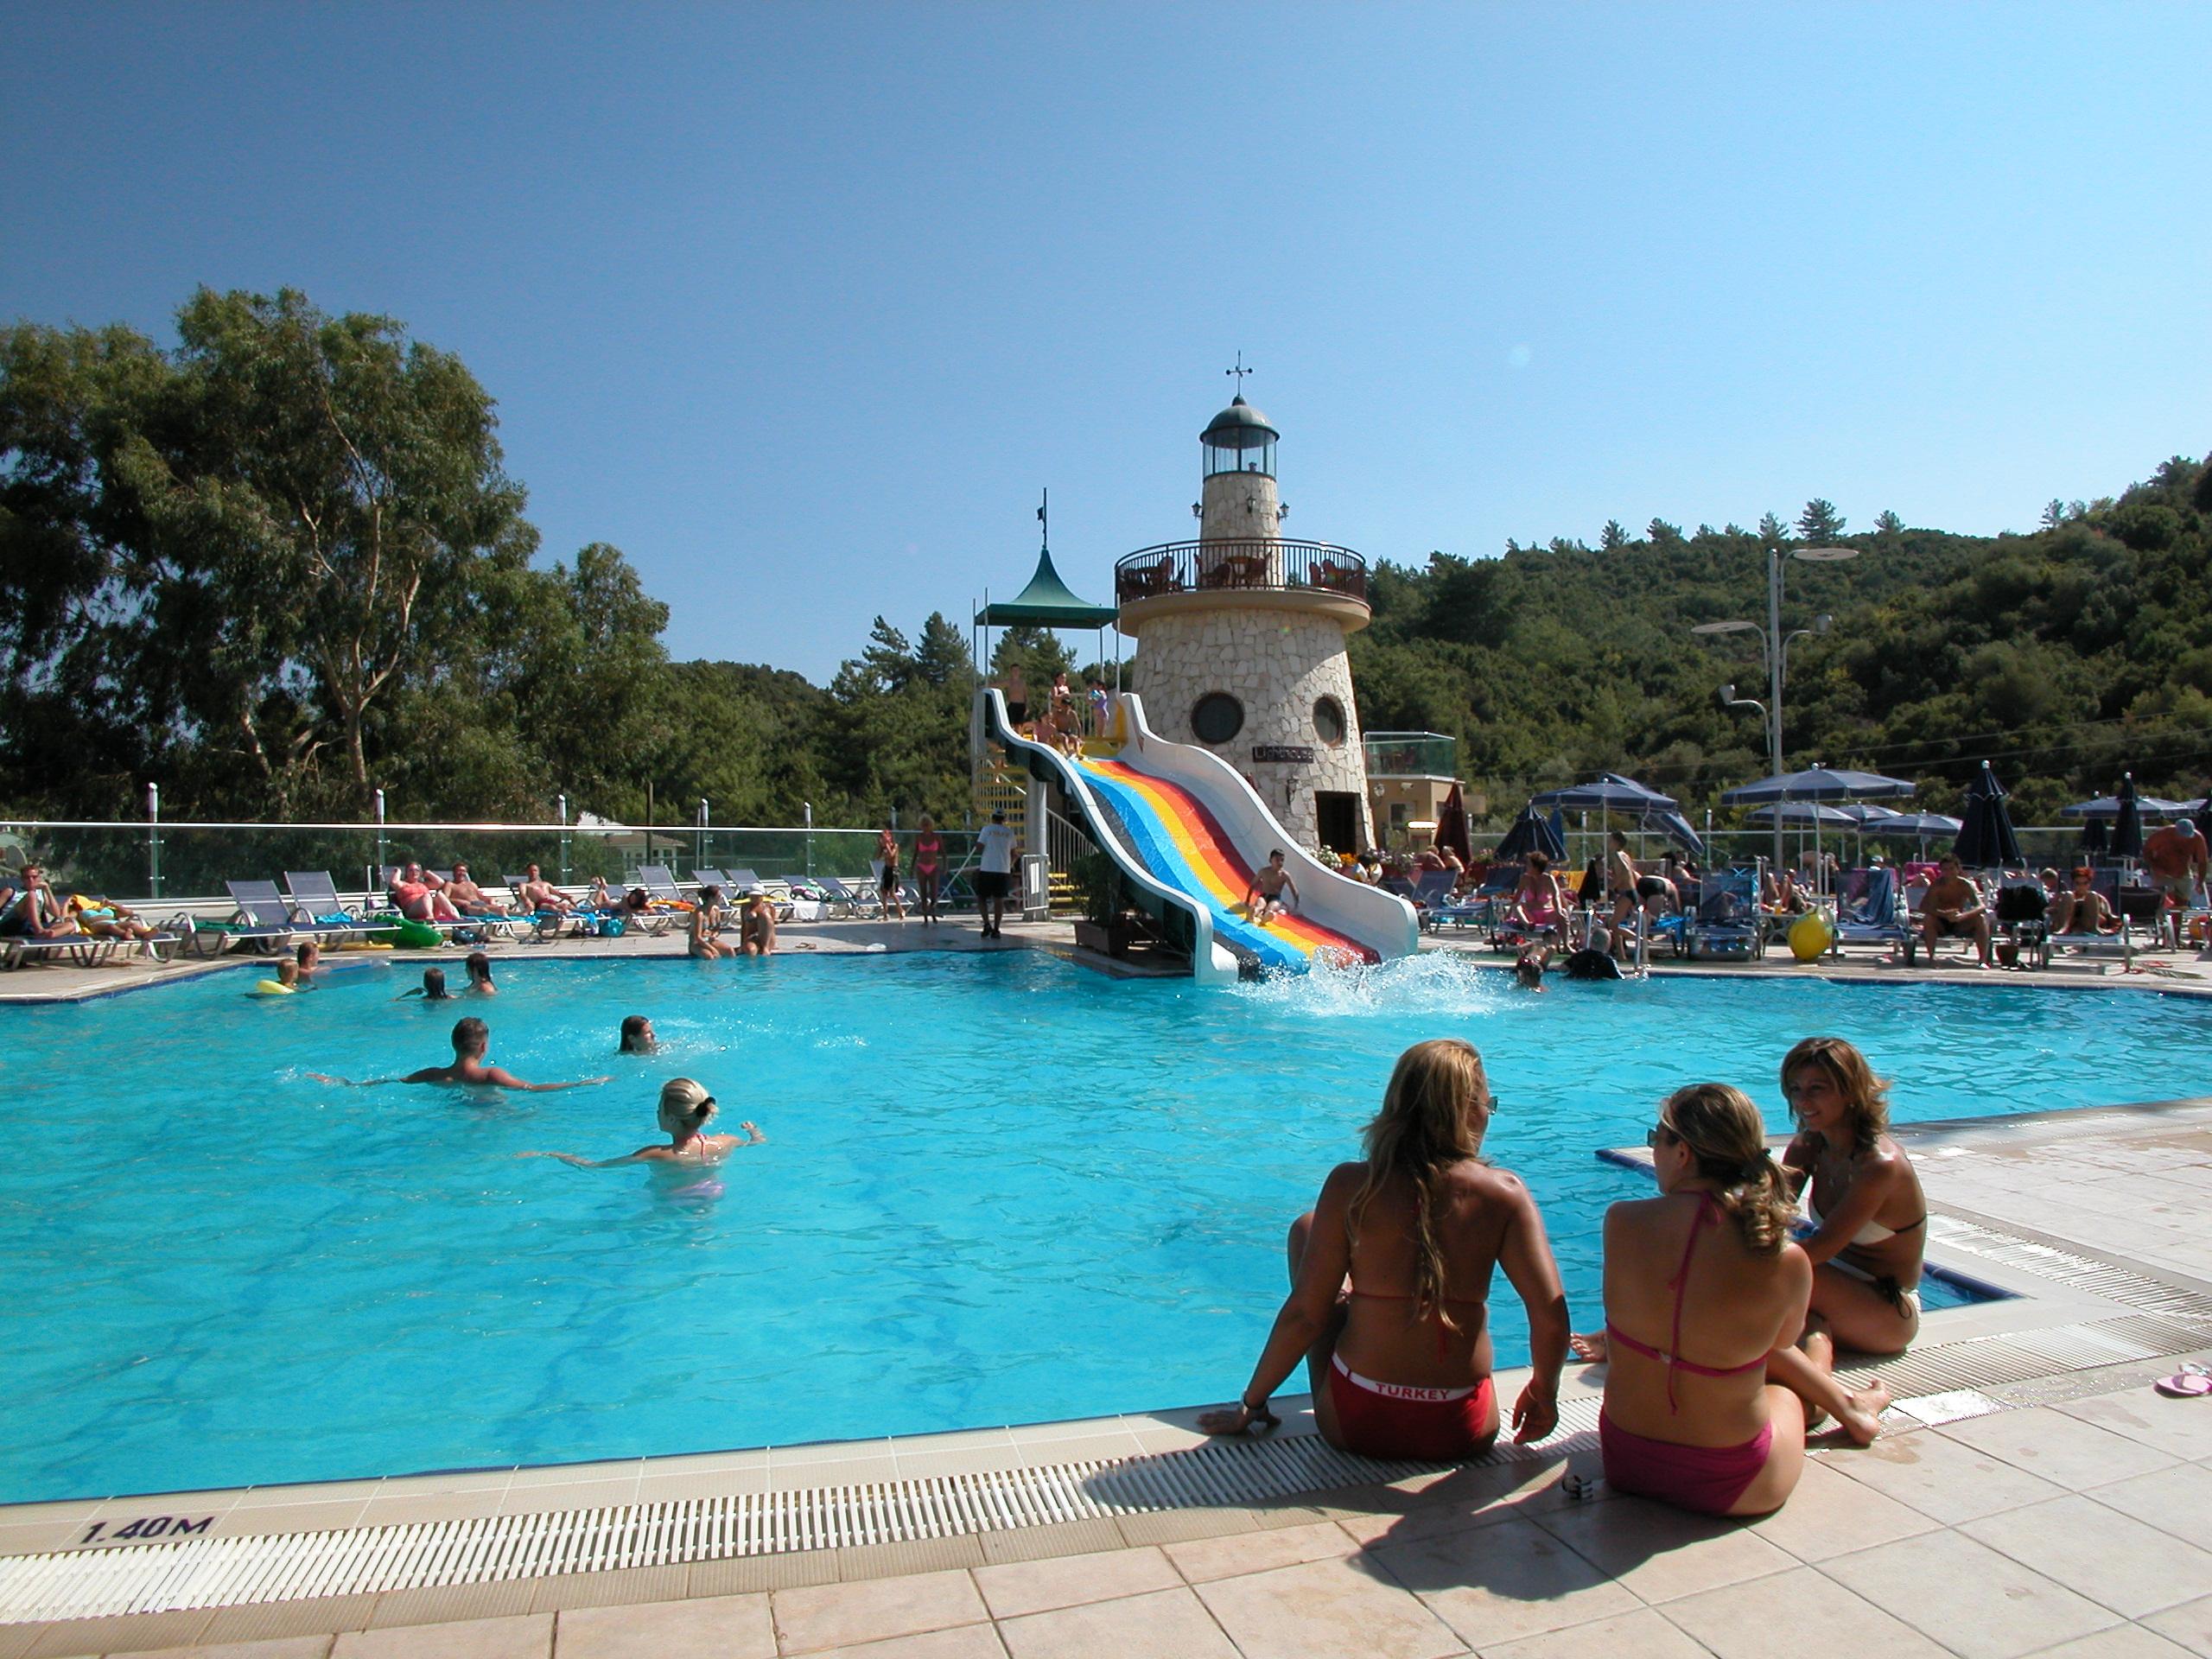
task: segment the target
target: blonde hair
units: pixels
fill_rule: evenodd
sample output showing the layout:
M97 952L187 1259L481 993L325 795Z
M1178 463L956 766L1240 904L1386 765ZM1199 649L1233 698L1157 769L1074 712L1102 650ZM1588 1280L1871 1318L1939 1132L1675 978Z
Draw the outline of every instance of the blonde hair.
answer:
M1846 1101L1846 1109L1853 1131L1855 1154L1872 1152L1890 1128L1887 1099L1889 1080L1876 1077L1864 1054L1846 1039L1817 1036L1799 1041L1786 1055L1778 1075L1787 1101L1791 1076L1808 1066L1817 1066L1828 1076ZM1794 1120L1797 1111L1793 1101L1789 1106Z
M1764 1122L1758 1108L1741 1090L1722 1084L1698 1084L1676 1091L1662 1107L1660 1129L1689 1149L1696 1175L1714 1184L1716 1200L1736 1224L1746 1248L1756 1255L1776 1255L1787 1240L1793 1211L1780 1171L1766 1150Z
M1477 1157L1493 1102L1480 1056L1471 1044L1446 1038L1417 1044L1401 1056L1385 1092L1382 1109L1363 1132L1368 1173L1348 1208L1348 1228L1354 1249L1367 1207L1392 1178L1403 1177L1414 1189L1416 1255L1413 1317L1418 1321L1433 1315L1446 1329L1457 1329L1445 1306L1445 1263L1433 1219L1443 1175L1453 1166Z
M696 1132L704 1124L713 1109L712 1097L702 1084L688 1077L677 1077L665 1082L660 1092L658 1114L659 1127L672 1136Z

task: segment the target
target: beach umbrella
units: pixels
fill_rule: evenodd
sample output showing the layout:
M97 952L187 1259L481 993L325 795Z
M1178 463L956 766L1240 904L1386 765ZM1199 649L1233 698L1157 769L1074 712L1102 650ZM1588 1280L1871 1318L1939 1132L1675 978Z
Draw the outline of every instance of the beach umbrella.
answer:
M1829 802L1910 798L1917 788L1912 781L1868 772L1824 767L1817 767L1765 779L1722 792L1721 804L1732 806L1751 806L1772 802L1799 801Z
M1558 830L1538 813L1533 803L1524 808L1498 845L1497 856L1501 861L1524 858L1529 852L1541 852L1555 861L1565 858L1564 838Z
M1591 781L1537 794L1531 798L1531 805L1586 810L1634 812L1638 815L1675 809L1678 802L1622 775L1605 772Z
M2102 817L2085 818L2080 846L2085 855L2101 855L2108 853L2110 842L2110 822Z
M1694 858L1704 858L1705 848L1701 839L1690 823L1678 810L1665 810L1647 812L1639 827L1663 834L1673 844Z
M1807 826L1821 825L1848 829L1855 826L1859 821L1840 809L1809 801L1775 802L1756 808L1745 814L1746 821L1764 826L1770 825L1778 821L1786 825Z
M1945 815L1924 812L1897 815L1865 824L1861 834L1882 840L1911 840L1916 842L1918 850L1924 855L1928 841L1955 836L1961 827L1961 820Z
M1921 839L1957 836L1962 826L1961 820L1944 815L1931 813L1899 814L1869 823L1865 826L1866 833L1877 838Z
M2119 857L2131 860L2140 856L2143 842L2142 815L2131 773L2126 774L2117 797L2119 810L2114 819L2111 839L2111 851Z
M1962 863L1971 868L2018 867L2025 863L2005 804L2007 795L1986 760L1967 792L1964 819L1953 849Z
M1472 852L1467 814L1460 785L1455 781L1440 810L1433 844L1440 850L1447 848L1457 852L1464 864L1472 862Z
M1719 798L1724 805L1750 807L1770 804L1827 803L1910 798L1917 787L1912 782L1880 774L1842 769L1817 767L1772 777L1724 791ZM1816 867L1825 868L1819 857L1822 820L1815 817L1811 821L1815 832Z
M2122 805L2120 796L2113 795L2072 804L2059 810L2060 817L2109 822L2118 819ZM2199 809L2200 803L2172 801L2158 798L2138 795L2134 799L2141 818L2170 820L2190 815Z

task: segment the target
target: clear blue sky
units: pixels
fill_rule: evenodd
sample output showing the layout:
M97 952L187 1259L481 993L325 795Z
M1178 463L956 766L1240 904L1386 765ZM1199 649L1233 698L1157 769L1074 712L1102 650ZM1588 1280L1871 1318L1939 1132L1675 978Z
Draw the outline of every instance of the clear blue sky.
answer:
M1750 523L1824 495L1858 528L1889 507L1912 523L1974 531L2031 527L2044 500L2113 493L2170 455L2212 446L2212 8L2081 5L1497 6L71 6L0 3L0 316L137 326L160 336L193 286L302 289L324 308L383 311L465 359L501 403L504 442L551 559L594 539L620 545L673 610L672 651L779 664L825 679L880 611L904 629L1027 580L1039 487L1052 489L1055 555L1079 592L1105 598L1119 554L1191 533L1199 429L1230 391L1222 372L1240 348L1259 369L1247 392L1279 425L1287 530L1402 562L1599 531L1605 520Z

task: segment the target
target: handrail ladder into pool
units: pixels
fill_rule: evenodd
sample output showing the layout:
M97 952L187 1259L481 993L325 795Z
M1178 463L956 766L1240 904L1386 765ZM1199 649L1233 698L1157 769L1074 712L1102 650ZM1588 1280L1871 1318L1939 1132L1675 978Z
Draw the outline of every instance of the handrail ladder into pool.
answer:
M1122 695L1123 747L1112 757L1068 756L1014 732L1001 692L987 686L977 692L984 734L1025 761L1033 777L1055 783L1078 808L1091 837L1153 909L1171 909L1192 919L1192 971L1203 982L1218 982L1247 969L1303 972L1324 950L1370 962L1414 954L1421 944L1416 912L1404 901L1330 869L1305 849L1233 767L1205 748L1169 741L1151 730L1138 694ZM1240 912L1253 874L1280 849L1300 892L1296 911L1255 926Z

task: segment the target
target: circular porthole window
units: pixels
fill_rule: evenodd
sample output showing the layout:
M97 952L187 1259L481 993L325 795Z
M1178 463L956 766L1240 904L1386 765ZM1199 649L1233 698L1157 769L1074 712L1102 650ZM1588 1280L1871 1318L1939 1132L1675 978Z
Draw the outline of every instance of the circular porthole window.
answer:
M1317 700L1313 709L1313 723L1317 734L1327 747L1341 747L1346 737L1346 721L1342 705L1333 697L1325 696Z
M1194 734L1205 743L1217 746L1231 741L1241 730L1244 721L1244 712L1239 701L1226 693L1214 692L1202 696L1192 708L1191 721Z

